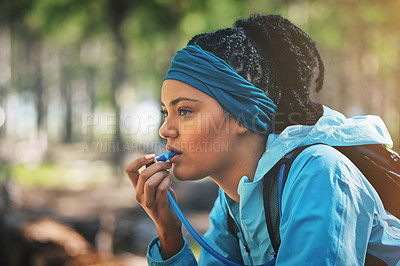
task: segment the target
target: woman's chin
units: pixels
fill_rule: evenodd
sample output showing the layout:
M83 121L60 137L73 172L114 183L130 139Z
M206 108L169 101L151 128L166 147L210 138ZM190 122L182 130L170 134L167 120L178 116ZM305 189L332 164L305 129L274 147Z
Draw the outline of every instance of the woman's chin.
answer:
M178 168L177 170L174 166L173 171L173 173L175 178L180 181L184 181L192 179L190 178L190 174L189 176L188 173L183 172L185 171L180 171Z
M202 179L203 178L195 175L196 174L190 173L186 170L188 169L182 169L179 167L174 167L173 169L173 173L175 178L180 181L190 181Z

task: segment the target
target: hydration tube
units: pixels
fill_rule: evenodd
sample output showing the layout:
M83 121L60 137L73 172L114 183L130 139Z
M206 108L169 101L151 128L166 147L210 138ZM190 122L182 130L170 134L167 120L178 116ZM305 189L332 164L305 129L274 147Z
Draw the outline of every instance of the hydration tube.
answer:
M198 234L183 214L172 196L168 190L168 200L171 206L175 212L186 228L196 241L208 252L217 259L222 262L226 265L239 266L248 266L246 265L245 265L233 262L228 259L224 257L216 251L203 240ZM275 257L273 260L264 264L260 265L261 266L270 266L275 265Z
M233 266L248 266L234 262L233 262L223 256L216 251L203 240L191 225L182 212L172 196L168 190L168 200L172 208L175 212L188 231L192 236L201 246L203 248L213 256L220 261L226 265ZM175 155L180 154L175 152L170 152L170 153L163 155L156 159L155 158L155 162L160 161L165 161L172 158ZM275 257L274 259L266 263L258 266L271 266L275 265ZM153 163L146 165L147 167Z

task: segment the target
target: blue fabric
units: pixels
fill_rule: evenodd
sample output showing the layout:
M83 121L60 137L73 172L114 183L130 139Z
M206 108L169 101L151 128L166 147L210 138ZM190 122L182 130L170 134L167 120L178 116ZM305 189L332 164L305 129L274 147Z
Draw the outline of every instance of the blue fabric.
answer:
M223 60L209 52L205 51L198 45L190 45L178 51L172 61L171 66L164 80L169 79L177 80L188 84L214 98L241 123L247 128L258 133L267 133L271 132L273 118L276 111L276 106L271 99L267 97L264 91L256 87L238 74Z
M163 260L160 251L159 253L160 247L160 243L158 237L156 237L150 242L147 254L148 265L156 266L170 265L189 266L196 265L197 263L195 258L185 238L184 240L184 245L182 249L174 256L167 260Z
M366 251L392 266L400 266L400 220L386 212L378 194L361 173L346 157L333 148L325 145L316 145L306 149L294 161L282 194L282 213L280 231L282 241L275 265L364 265ZM236 262L255 265L264 263L273 259L273 249L269 238L263 208L263 175L286 153L297 147L317 143L346 146L378 143L392 146L392 141L382 120L375 116L369 116L347 119L341 114L324 106L324 115L315 126L290 126L279 135L270 134L265 152L259 162L253 183L245 175L241 180L237 189L241 199L239 203L232 201L221 189L210 215L210 226L203 238L225 256ZM227 210L239 226L239 246L234 237L228 233L226 222ZM197 265L221 265L212 256L202 250ZM193 261L193 257L188 253L189 246L185 246L183 251L178 253L179 259L168 265L180 265L179 262ZM160 250L153 248L148 256L157 258ZM244 243L249 247L250 257L244 249Z

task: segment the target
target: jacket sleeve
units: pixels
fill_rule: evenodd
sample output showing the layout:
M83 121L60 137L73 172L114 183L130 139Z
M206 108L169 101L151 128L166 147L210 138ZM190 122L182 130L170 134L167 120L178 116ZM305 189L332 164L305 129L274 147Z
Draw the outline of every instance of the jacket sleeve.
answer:
M374 201L361 173L347 158L333 148L323 145L317 145L308 148L297 157L292 166L282 195L282 213L280 229L281 244L275 265L364 265L365 258L374 215Z
M185 266L198 265L195 258L185 238L184 240L184 245L182 249L175 255L167 260L163 260L161 254L160 243L158 237L156 237L150 242L147 253L147 257L148 265L176 265Z
M219 194L210 213L210 225L208 231L204 234L203 239L218 252L223 256L233 261L241 263L242 262L240 250L236 238L228 232L226 222L227 209L223 193L224 193L220 188ZM147 253L148 265L197 265L196 260L186 240L182 249L182 250L168 260L163 260L161 255L159 239L156 237L150 242ZM216 259L205 250L201 249L198 265L224 265Z

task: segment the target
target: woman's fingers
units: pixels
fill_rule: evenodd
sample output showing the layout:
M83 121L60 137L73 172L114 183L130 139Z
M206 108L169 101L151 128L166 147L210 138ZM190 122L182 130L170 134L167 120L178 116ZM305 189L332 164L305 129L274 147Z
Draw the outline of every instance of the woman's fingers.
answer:
M125 171L128 175L135 189L136 193L136 199L140 204L145 206L151 208L158 197L157 195L159 190L163 195L165 190L169 188L171 182L168 176L169 174L168 169L172 167L172 163L168 162L159 162L155 163L142 171L140 169L146 167L144 166L154 161L155 155L146 155L146 156L139 158L126 167ZM163 180L167 179L167 181Z
M146 157L139 158L127 166L125 170L129 177L133 185L136 192L136 201L140 204L155 223L157 227L164 232L170 231L170 228L179 229L173 232L180 232L181 224L178 218L175 214L172 209L168 207L168 199L167 195L168 191L171 187L171 181L168 170L172 167L172 162L157 162L146 168L144 167L154 160L154 156L146 158Z
M137 183L139 176L139 169L144 166L154 161L155 156L154 154L150 154L143 157L139 158L134 161L124 169L130 179L135 189L136 189Z
M171 184L172 182L170 178L169 177L165 177L159 185L157 189L156 196L155 194L156 198L157 201L163 199L163 198L167 198L167 193L170 188L171 188Z
M158 172L162 171L166 171L173 166L170 162L157 162L144 170L139 176L136 186L136 195L137 199L141 197L144 192L144 187L146 183L149 179L150 178Z
M147 181L144 185L144 197L145 197L144 201L146 208L150 208L154 207L154 203L158 200L158 196L160 188L164 188L165 184L164 183L170 184L169 173L168 171L160 171L155 174L150 178Z

